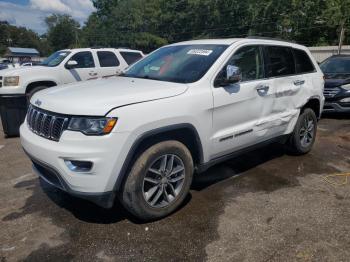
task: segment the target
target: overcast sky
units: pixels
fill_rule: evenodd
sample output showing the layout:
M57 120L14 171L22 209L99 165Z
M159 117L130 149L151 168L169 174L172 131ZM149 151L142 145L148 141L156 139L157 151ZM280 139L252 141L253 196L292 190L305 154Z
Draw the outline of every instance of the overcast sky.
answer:
M7 20L10 24L18 26L23 26L33 30L41 34L46 32L46 27L44 21L45 17L53 13L68 14L78 21L82 24L85 22L90 13L94 11L94 8L90 0L0 0L0 20Z

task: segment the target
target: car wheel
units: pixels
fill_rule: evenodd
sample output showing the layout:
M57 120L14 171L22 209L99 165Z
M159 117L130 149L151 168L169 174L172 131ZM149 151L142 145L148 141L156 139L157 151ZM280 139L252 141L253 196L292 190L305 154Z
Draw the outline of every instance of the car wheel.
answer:
M287 145L290 152L297 155L307 154L312 148L315 141L317 129L317 119L314 111L310 108L306 108L301 114L298 119L295 127L293 132L290 137Z
M158 219L166 216L170 214L178 208L184 200L189 191L192 180L194 168L191 154L187 147L178 141L165 141L154 145L143 152L137 159L132 167L124 185L121 196L121 201L128 211L138 218L145 221Z

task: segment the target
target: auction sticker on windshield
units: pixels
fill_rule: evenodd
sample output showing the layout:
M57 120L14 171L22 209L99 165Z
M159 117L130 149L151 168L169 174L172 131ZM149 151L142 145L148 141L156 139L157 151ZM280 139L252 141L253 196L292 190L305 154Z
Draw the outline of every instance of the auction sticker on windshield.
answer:
M212 50L198 49L192 49L188 51L187 54L196 55L208 56L213 52Z

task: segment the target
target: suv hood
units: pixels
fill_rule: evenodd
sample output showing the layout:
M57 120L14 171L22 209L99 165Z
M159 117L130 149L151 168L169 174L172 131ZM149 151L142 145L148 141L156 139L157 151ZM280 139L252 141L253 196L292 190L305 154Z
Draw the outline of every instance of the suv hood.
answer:
M112 77L114 78L96 80L77 83L54 87L39 92L34 95L31 100L31 104L49 111L63 114L74 115L99 116L103 116L108 113L111 109L131 104L161 99L176 96L185 92L189 86L182 84L144 79L121 77Z

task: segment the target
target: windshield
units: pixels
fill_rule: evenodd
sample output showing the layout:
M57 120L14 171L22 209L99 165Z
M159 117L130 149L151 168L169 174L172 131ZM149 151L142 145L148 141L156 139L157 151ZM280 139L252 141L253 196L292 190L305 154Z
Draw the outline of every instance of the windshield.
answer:
M204 75L228 46L226 45L178 45L174 46L170 46L161 48L138 62L121 76L130 77L152 79L162 81L166 81L180 83L191 83L196 81L203 77Z
M54 67L60 64L70 53L71 52L65 51L57 51L51 55L40 64L40 65L45 66Z
M350 74L350 58L331 58L321 63L320 67L324 74L325 73L329 73L346 74Z

